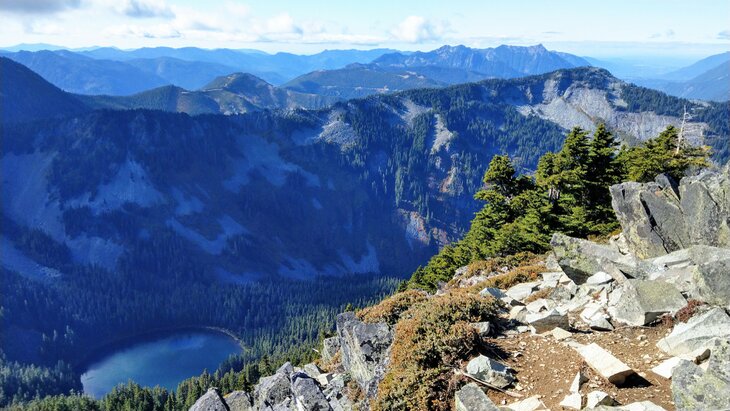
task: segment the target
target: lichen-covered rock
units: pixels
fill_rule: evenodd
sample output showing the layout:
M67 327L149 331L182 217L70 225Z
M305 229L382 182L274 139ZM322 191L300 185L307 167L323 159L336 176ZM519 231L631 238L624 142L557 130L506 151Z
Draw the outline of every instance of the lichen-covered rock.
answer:
M713 338L730 339L730 316L721 308L714 308L703 314L694 316L686 323L677 324L669 335L658 341L657 347L669 355L678 356L689 353L708 346Z
M304 411L327 411L331 409L330 405L325 396L317 384L314 379L303 373L296 373L292 375L292 382L291 389L293 393L293 397L298 409Z
M696 298L709 303L722 306L730 307L730 250L722 250L729 258L704 263L695 267L692 273L693 282L695 286L694 293Z
M694 245L708 245L720 247L730 247L730 166L726 165L721 172L706 171L699 176L684 178L677 187L667 182L668 178L660 175L655 182L643 183L628 182L612 186L610 190L612 197L612 205L623 230L623 236L630 251L642 258L655 257Z
M189 410L190 411L228 411L229 409L217 389L218 388L211 388L193 404Z
M606 272L619 282L624 282L622 278L614 272L617 270L634 278L644 278L647 274L642 271L638 259L631 255L622 254L616 249L610 246L598 244L587 240L570 237L556 232L551 239L551 247L562 269L568 277L577 284L584 284L589 277L600 271Z
M677 410L726 410L730 408L730 340L715 340L715 344L711 348L711 353L707 370L705 371L690 361L683 361L672 370L672 389L673 399Z
M456 392L455 397L455 411L499 411L496 406L479 387L476 383L469 383Z
M252 398L250 394L244 391L234 391L225 396L224 400L228 407L229 411L253 411L253 402Z
M558 327L566 329L570 328L569 321L567 314L558 311L554 309L549 311L545 312L527 314L524 321L534 328L535 332L539 334L552 330Z
M321 358L324 363L331 363L333 359L340 350L340 340L338 336L328 338L324 339L323 343L323 347L321 353Z
M263 408L266 406L272 407L285 401L292 396L291 385L289 378L289 376L283 373L277 373L272 376L261 378L259 382L255 387L254 396L256 408Z
M483 355L479 355L479 356L469 361L466 368L466 372L472 376L499 388L503 388L509 386L514 380L511 369L506 366Z
M385 373L385 369L388 363L390 351L393 339L393 332L386 323L371 324L365 323L357 319L353 313L348 312L337 315L337 330L341 345L343 367L347 370L369 398L373 398L377 392L377 386Z
M687 302L674 285L662 281L628 280L616 292L619 297L610 311L615 319L624 323L637 326L642 326L654 321L666 313L673 313L686 306Z

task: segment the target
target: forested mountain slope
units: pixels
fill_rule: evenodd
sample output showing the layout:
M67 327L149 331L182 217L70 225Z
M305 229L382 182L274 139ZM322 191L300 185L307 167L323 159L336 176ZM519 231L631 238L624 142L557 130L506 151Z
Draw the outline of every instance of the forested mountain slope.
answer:
M66 117L19 124L3 119L2 140L3 288L4 326L14 343L6 353L10 358L52 365L59 359L75 358L104 342L160 326L212 325L231 329L252 346L251 357L280 349L289 341L313 341L329 324L324 319L354 296L364 302L395 285L383 277L408 275L441 246L462 236L479 205L473 196L479 189L486 166L495 154L509 154L520 171L534 170L540 155L560 148L567 128L578 124L590 129L601 120L628 142L652 137L677 118L686 105L704 125L706 140L727 157L727 105L700 105L622 83L602 69L569 69L516 80L493 80L439 89L423 89L338 103L324 110L259 111L235 116L179 114L148 110L66 112ZM19 95L16 82L8 85L8 96ZM43 79L27 75L41 91ZM335 278L359 273L358 280ZM12 108L19 100L5 101Z

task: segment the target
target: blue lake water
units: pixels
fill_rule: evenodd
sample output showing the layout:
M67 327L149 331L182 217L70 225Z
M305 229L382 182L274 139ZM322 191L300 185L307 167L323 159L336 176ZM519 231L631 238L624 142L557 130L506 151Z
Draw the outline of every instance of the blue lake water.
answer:
M237 342L225 334L205 331L191 331L189 332L177 332L171 335L134 344L116 351L91 364L81 377L84 393L99 399L117 385L131 380L143 386L153 386L157 385L174 390L182 380L198 375L206 369L211 373L215 371L221 362L233 353L240 353L241 349Z

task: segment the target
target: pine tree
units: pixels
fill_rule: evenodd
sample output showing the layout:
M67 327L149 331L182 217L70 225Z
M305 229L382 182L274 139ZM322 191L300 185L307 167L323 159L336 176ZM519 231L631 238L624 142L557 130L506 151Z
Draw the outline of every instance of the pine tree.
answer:
M589 151L587 161L587 172L585 180L587 195L586 207L589 230L593 233L610 232L618 226L611 204L609 187L621 181L622 173L617 161L617 150L619 143L602 122L597 128L589 145Z

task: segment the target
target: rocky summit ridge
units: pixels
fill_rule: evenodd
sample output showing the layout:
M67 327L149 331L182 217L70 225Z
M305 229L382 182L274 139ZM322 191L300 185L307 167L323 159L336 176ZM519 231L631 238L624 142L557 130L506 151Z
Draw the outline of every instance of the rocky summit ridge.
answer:
M500 357L493 349L465 360L461 369L452 370L460 386L454 390L451 408L460 411L496 410L527 411L552 409L641 410L730 410L730 228L730 164L719 171L710 171L675 182L662 174L652 183L624 183L611 187L614 208L623 230L605 245L556 233L552 241L553 251L544 257L544 270L535 281L521 282L504 289L489 286L479 292L480 298L499 300L499 313L492 322L471 323L483 340L504 352ZM390 366L397 327L385 322L368 323L350 311L337 316L337 335L324 340L318 365L308 364L300 368L285 363L274 375L262 378L251 393L240 391L223 396L213 387L192 406L191 410L369 410L378 395L379 386ZM456 271L452 281L442 286L432 298L459 288L472 287L500 274L500 270L474 270L465 267Z

